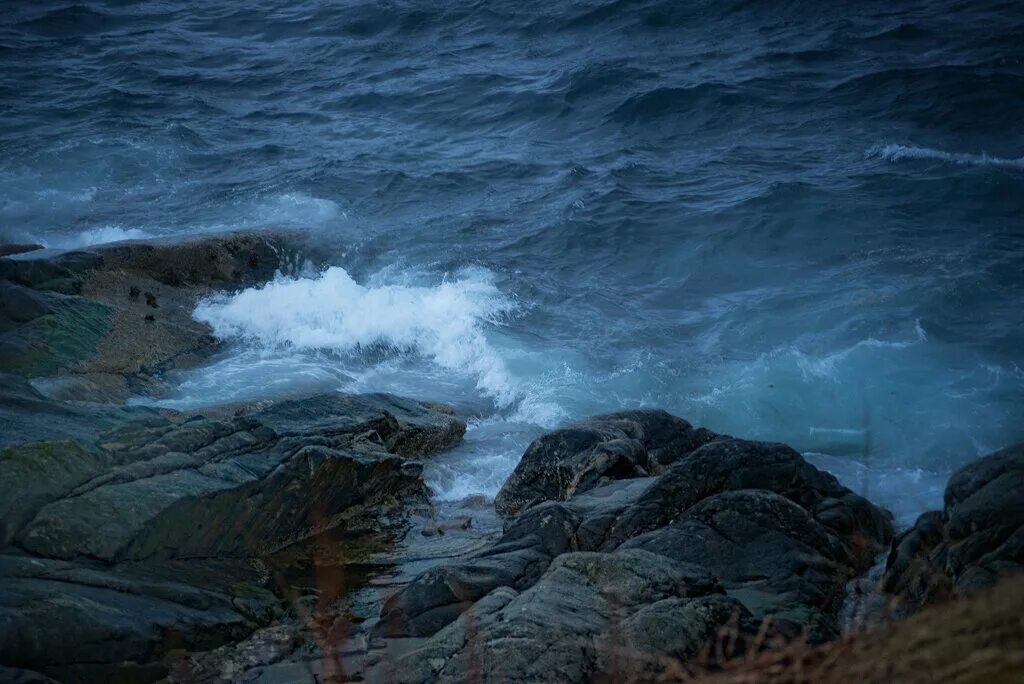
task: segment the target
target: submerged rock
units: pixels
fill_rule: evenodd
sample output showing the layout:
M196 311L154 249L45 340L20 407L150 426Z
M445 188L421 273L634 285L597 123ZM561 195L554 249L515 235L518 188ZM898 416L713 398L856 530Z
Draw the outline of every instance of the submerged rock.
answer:
M1024 444L1018 444L986 456L962 468L952 476L946 487L943 510L927 512L895 540L886 565L883 589L896 600L900 612L915 612L924 606L958 596L967 595L996 584L1001 578L1022 572L1024 563Z
M791 636L801 633L818 642L835 636L846 582L867 570L892 536L891 517L813 466L785 445L717 437L661 412L638 411L584 421L536 440L504 489L505 511L518 510L493 547L427 571L386 601L376 633L385 637L428 637L422 645L399 657L390 674L406 682L455 681L477 676L487 681L588 681L594 678L660 671L666 657L689 658L705 647L728 625L736 649L754 638L763 623L774 634ZM571 484L596 463L601 474L591 486L576 488ZM617 466L605 468L607 454L616 454Z

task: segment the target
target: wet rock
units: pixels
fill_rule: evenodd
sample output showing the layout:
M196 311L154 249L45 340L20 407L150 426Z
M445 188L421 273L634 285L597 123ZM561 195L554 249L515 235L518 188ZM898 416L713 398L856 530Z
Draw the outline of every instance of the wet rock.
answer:
M6 331L45 315L53 314L53 307L48 303L46 295L14 283L0 281L0 331Z
M924 513L911 528L895 539L886 566L884 588L897 602L899 611L914 612L927 605L990 587L1002 578L1024 571L1024 483L1024 444L1018 444L986 456L957 471L947 483L943 510Z
M218 348L208 326L191 318L197 299L215 290L231 290L264 282L278 271L294 267L303 244L301 236L287 233L235 233L176 240L131 241L98 246L75 252L44 250L14 259L0 257L0 371L33 378L62 376L62 382L53 387L52 398L82 400L99 375L106 375L108 392L96 396L93 401L122 401L132 394L158 392L162 387L160 376L168 370L193 367ZM158 307L162 313L158 319L149 312Z
M472 525L472 519L467 516L459 516L454 518L445 520L432 520L425 524L421 530L422 536L432 536L445 534L448 531L469 529Z
M398 454L411 455L409 443L425 448L418 456L451 446L460 439L465 425L449 413L383 395L354 396L335 394L283 402L252 414L225 419L157 417L119 427L88 447L69 442L14 446L5 453L6 485L13 493L26 492L5 517L18 546L39 555L58 558L92 557L110 561L151 557L244 556L262 554L336 525L362 528L396 514L408 501L426 503L427 495L419 473Z
M717 437L709 431L693 427L686 421L659 410L635 410L597 416L574 423L568 427L545 434L532 443L495 499L496 509L504 515L513 515L538 502L553 500L564 500L615 479L625 479L659 473L673 461Z
M538 580L557 556L566 552L596 549L604 539L601 535L602 523L613 519L641 494L652 479L617 482L579 496L568 502L547 502L533 507L508 523L500 539L487 549L429 570L417 577L385 602L375 634L386 637L429 636L454 620L477 600L502 586L520 590L528 588Z
M444 644L457 643L461 622L488 619L493 602L525 595L545 582L563 557L592 551L595 564L619 553L645 552L681 567L700 568L752 624L768 619L783 633L791 636L805 630L813 641L829 638L838 633L838 615L847 581L868 569L891 536L891 517L810 464L786 445L722 438L666 459L660 475L619 479L561 500L561 490L555 490L555 500L532 504L506 523L504 534L492 547L423 573L386 601L376 631L382 637L431 637L424 648L402 662L423 681L447 671L436 662L467 658L468 645L449 650ZM656 646L662 633L651 625L676 625L678 633L707 634L698 627L687 631L688 615L711 609L689 604L684 596L677 598L637 617L616 626L633 625L639 642L630 647L633 652L687 652L685 647ZM578 644L567 650L569 661L553 671L570 679L594 675L597 660ZM543 638L527 634L523 627L525 657L542 659ZM501 680L508 673L498 663L484 672ZM590 453L593 435L575 444ZM515 623L514 613L499 606L493 609ZM561 463L574 460L563 452ZM489 607L477 617L478 605Z
M161 565L126 565L113 568L84 561L71 562L3 554L0 560L0 658L6 665L42 672L60 681L112 681L133 672L140 681L153 681L167 672L158 659L169 648L208 649L245 636L259 625L269 622L279 611L276 597L257 586L259 576L249 567L201 560Z
M604 544L604 548L612 548L632 537L667 525L681 513L706 498L727 491L750 490L767 490L792 501L832 532L847 539L859 564L869 562L881 543L885 543L892 534L891 516L840 484L836 478L810 464L795 450L783 444L734 439L724 439L707 444L676 461L612 527Z
M422 646L396 661L390 673L397 682L444 682L469 680L523 682L553 681L582 682L603 678L614 679L617 673L658 669L661 658L673 653L694 654L729 622L750 630L749 617L741 604L721 594L713 578L702 568L681 564L659 555L641 551L622 551L611 553L568 553L557 558L542 579L522 593L503 586L482 597L472 608Z
M237 681L241 675L255 668L277 663L294 651L299 643L295 628L286 624L276 624L256 631L240 643L220 647L211 651L195 653L183 652L180 658L170 664L166 684L228 683Z
M239 641L280 613L281 600L267 589L281 565L279 550L334 530L351 546L368 552L402 529L410 512L430 508L420 462L413 460L457 443L466 426L448 409L383 395L328 394L236 410L232 415L212 418L161 411L126 412L124 422L92 439L59 440L9 445L0 452L0 548L7 547L0 557L0 664L47 674L61 681L153 681L169 674L167 656L173 650L208 651ZM247 651L244 645L191 663L202 672L213 661L240 666L271 662L280 649Z

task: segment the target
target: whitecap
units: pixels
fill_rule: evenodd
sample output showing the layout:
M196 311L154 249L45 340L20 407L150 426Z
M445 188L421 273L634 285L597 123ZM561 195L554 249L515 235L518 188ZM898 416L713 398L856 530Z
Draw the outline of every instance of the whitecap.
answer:
M45 246L63 249L77 249L127 240L147 239L155 236L151 233L137 228L124 228L117 226L100 226L85 230L75 235L49 240L45 239L41 241Z
M280 276L266 285L227 296L218 296L202 301L194 312L196 319L210 324L218 338L236 338L269 348L285 348L301 351L323 351L376 357L383 353L418 354L446 373L472 375L478 390L502 408L509 408L523 397L497 350L488 342L484 327L486 323L499 323L502 316L514 310L514 302L499 291L488 274L478 269L434 286L387 285L365 286L355 282L343 267L331 267L314 277L294 278Z
M931 159L964 165L1014 168L1024 170L1024 157L1014 159L1010 158L993 157L986 154L977 154L950 152L911 145L889 144L876 146L868 150L868 156L877 157L892 162L896 162L908 159Z

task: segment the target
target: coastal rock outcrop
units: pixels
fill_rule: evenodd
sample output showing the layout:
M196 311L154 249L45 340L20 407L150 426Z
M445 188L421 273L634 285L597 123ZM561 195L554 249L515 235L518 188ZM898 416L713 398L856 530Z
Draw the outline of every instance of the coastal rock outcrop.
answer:
M543 435L531 444L494 500L497 510L504 515L513 515L538 502L564 500L614 479L625 479L657 474L679 457L718 437L707 429L693 427L686 421L660 410L637 410L613 413L591 417Z
M74 680L102 680L115 669L161 670L154 662L170 646L202 651L243 637L279 611L279 599L268 590L268 560L284 547L336 529L353 545L370 536L399 531L410 511L430 507L418 459L459 442L466 426L448 408L381 395L326 394L273 404L267 408L218 419L165 412L121 425L92 443L64 440L11 445L0 452L0 654L0 662ZM106 638L116 641L117 649L96 649Z
M804 633L815 642L838 634L838 615L847 581L868 569L893 535L890 516L813 466L786 445L717 437L661 412L630 411L627 425L661 425L658 438L645 441L641 431L625 437L605 427L620 419L606 416L541 437L527 451L531 461L509 480L502 492L529 492L523 496L506 495L506 500L524 502L492 548L427 571L386 601L376 633L386 637L428 637L422 646L402 656L394 666L400 681L458 681L475 672L489 681L584 681L622 671L657 673L668 654L689 658L729 624L735 647L753 638L761 626L780 636ZM626 460L641 467L609 468L593 487L574 488L565 484L611 452L631 454ZM553 467L543 467L537 453L555 453ZM600 446L620 440L611 450Z
M218 345L208 326L191 317L197 300L211 292L241 288L266 282L279 272L295 271L311 253L298 233L268 232L264 233L230 233L171 240L126 241L66 252L39 250L0 259L0 372L38 379L35 385L51 398L84 401L121 401L134 394L149 394L162 389L161 375L169 370L193 367L214 352Z
M1024 571L1024 444L1017 444L986 456L960 469L950 479L945 490L943 510L923 513L914 525L895 540L886 565L883 588L895 601L899 612L914 612L925 606L958 596L967 595L992 586L1001 579Z

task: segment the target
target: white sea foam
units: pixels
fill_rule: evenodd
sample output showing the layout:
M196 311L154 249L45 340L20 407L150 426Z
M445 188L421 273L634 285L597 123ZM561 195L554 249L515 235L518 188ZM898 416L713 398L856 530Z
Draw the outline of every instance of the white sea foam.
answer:
M337 218L345 218L345 214L336 202L325 198L314 197L303 193L294 192L281 194L257 203L250 214L243 222L250 224L299 225L305 226L321 224Z
M138 228L124 228L117 226L101 226L86 230L75 235L43 242L49 247L55 247L65 249L74 249L126 240L153 238L153 234Z
M52 188L40 190L35 193L36 197L49 202L64 203L84 203L91 202L96 196L98 189L94 186L73 190L68 190Z
M891 162L896 162L908 159L931 159L964 165L1002 167L1024 170L1024 157L1014 159L1010 158L993 157L986 154L977 154L949 152L911 145L890 144L873 147L868 151L868 155L881 158Z
M314 278L279 278L265 286L202 301L195 311L195 317L210 324L219 337L243 339L265 347L310 351L323 350L347 354L385 350L420 355L448 373L472 375L479 390L501 407L510 407L522 397L497 350L488 342L483 325L497 321L514 307L514 303L500 292L485 272L473 271L434 286L391 285L365 286L355 282L343 268L333 266Z

